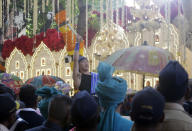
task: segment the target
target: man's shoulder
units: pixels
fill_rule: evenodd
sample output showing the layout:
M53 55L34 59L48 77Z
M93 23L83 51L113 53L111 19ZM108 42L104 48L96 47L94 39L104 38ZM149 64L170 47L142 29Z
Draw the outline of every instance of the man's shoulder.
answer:
M166 110L164 111L165 113L165 120L169 121L167 120L176 121L180 121L192 123L192 118L188 113L184 111L172 110Z
M51 131L51 130L47 128L43 125L36 127L26 130L27 131Z
M192 130L192 122L188 121L187 123L187 121L179 120L167 120L165 121L161 124L161 126L163 131L173 131L178 130L187 131Z
M116 113L116 117L118 120L119 125L122 126L128 126L129 127L133 125L133 122L132 121L127 119L123 117L118 113Z
M173 110L165 110L165 118L163 123L162 124L163 130L167 131L170 130L185 130L183 131L187 130L192 129L192 119L187 113L183 111Z

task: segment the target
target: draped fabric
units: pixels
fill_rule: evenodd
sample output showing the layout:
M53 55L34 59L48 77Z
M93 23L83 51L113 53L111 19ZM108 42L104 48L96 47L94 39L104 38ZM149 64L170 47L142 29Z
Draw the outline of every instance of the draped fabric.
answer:
M91 72L91 92L89 93L94 94L95 94L95 89L97 85L98 78L99 78L97 73L95 73Z
M98 95L100 104L103 108L104 109L101 113L101 119L98 128L99 131L109 131L126 130L126 131L130 130L131 126L132 126L132 122L125 119L120 116L116 111L117 105L124 101L125 95L126 95L127 85L126 81L124 79L117 77L113 77L112 75L114 71L114 67L105 63L101 62L98 67L99 81L98 79L96 90L96 94ZM119 126L120 124L121 126L121 127ZM121 128L123 129L118 129Z

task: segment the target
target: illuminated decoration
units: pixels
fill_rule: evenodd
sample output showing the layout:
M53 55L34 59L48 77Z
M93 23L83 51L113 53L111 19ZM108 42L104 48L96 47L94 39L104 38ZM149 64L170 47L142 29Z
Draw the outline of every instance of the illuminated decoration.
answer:
M92 69L96 69L97 65L95 62L99 60L101 60L105 58L114 52L120 49L129 47L129 42L126 35L125 34L123 28L122 28L116 24L112 23L114 22L109 22L109 24L104 25L100 32L97 33L96 36L93 41L91 46L92 50L92 60L93 62L92 67L93 65Z
M0 0L0 27L1 29L3 24L2 17L3 10L2 7L3 7L2 4L2 0Z
M6 69L6 73L12 73L18 76L18 77L23 76L20 78L24 80L28 79L28 68L27 68L28 66L26 58L21 51L16 48L11 52L11 53L9 58L6 59L5 64Z
M43 56L43 58L41 58L41 66L46 66L46 60Z
M20 11L18 16L15 16L14 23L17 27L19 29L21 29L24 24L25 24L23 20L23 13L21 12Z
M35 69L40 68L41 70L41 74L42 76L44 72L44 76L46 73L45 69L46 71L46 69L51 67L52 69L52 75L57 75L56 72L56 68L54 55L53 54L47 46L42 42L41 43L36 49L35 52L32 57L31 62L31 67L30 74L31 72L31 77L33 77L35 72ZM42 63L43 65L43 70L41 67ZM43 61L40 60L44 60L44 64ZM45 62L46 60L46 64L45 66Z
M19 61L15 61L15 69L19 69L20 67L20 62Z
M24 11L23 12L25 15L26 17L26 7L27 5L26 0L24 0Z
M34 0L33 14L33 35L36 35L37 25L38 11L38 0Z

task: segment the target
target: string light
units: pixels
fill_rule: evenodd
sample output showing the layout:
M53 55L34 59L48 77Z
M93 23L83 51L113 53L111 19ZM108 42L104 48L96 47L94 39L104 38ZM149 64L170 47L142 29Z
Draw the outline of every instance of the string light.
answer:
M6 59L5 64L6 71L7 73L11 73L13 71L11 70L10 69L10 65L14 65L14 62L19 59L19 57L15 57L17 53L19 55L24 64L25 68L26 75L24 76L27 76L23 79L28 79L28 73L27 62L26 58L21 51L16 48L11 52L11 53L9 58Z
M33 73L34 65L35 60L38 55L38 53L42 51L43 50L45 50L51 58L52 62L53 60L52 67L53 71L53 75L56 75L56 67L55 62L56 64L55 59L52 52L50 50L42 41L41 44L37 47L33 56L32 55L31 64L31 72L30 70L31 74L31 77L33 77Z
M2 16L3 10L2 5L3 7L2 2L2 0L0 0L0 27L1 29L3 25Z

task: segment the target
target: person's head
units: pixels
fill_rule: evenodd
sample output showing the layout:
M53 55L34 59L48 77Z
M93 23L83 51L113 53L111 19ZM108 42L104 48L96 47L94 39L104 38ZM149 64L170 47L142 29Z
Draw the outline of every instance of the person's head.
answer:
M170 61L166 66L160 73L159 76L159 85L158 90L165 98L166 102L181 102L186 92L188 85L188 75L184 68L176 61Z
M58 123L62 128L65 128L69 126L70 118L70 113L72 101L70 97L65 95L56 95L58 96L54 96L51 100L49 104L48 113L48 120L50 120L50 121Z
M16 95L12 89L1 83L0 84L0 94L7 93L9 93L16 101Z
M127 84L126 80L123 79L119 77L113 77L112 75L115 69L110 65L106 63L102 62L100 62L98 67L99 79L97 82L96 93L98 95L100 103L102 107L106 108L110 106L118 105L124 101L126 94L127 88Z
M159 92L152 88L147 88L143 90L138 92L134 97L131 106L131 118L135 123L136 127L153 127L157 125L158 123L162 122L164 117L164 113L163 113L165 101L163 97Z
M79 61L78 59L79 65L79 69L80 73L88 72L89 70L89 63L87 58L82 56L79 56Z
M22 102L24 102L25 106L28 108L36 108L37 106L37 95L35 94L36 90L36 88L34 86L30 85L26 85L22 86L20 90L19 97Z
M71 110L72 121L75 126L79 129L85 130L86 129L96 129L97 125L99 122L99 116L98 105L95 100L93 96L92 96L86 91L81 91L74 96L73 101L72 107Z
M150 81L147 81L146 84L147 87L150 87L151 86Z
M8 93L3 93L5 94L0 94L0 123L4 125L8 128L10 128L15 121L16 119L16 104L12 96Z

